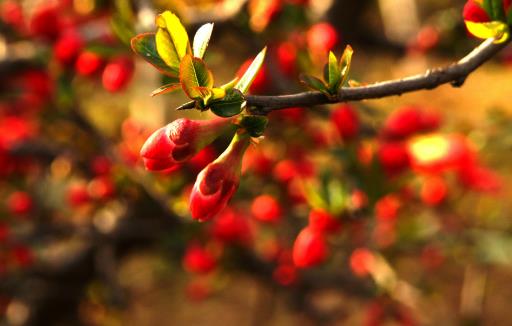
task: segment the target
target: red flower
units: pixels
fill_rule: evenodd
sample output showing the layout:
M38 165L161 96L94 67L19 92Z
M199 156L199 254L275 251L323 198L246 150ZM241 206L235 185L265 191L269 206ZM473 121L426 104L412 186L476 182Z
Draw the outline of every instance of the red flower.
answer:
M294 244L292 257L295 265L300 268L306 268L314 266L324 262L328 254L328 248L324 236L319 232L309 227L302 230L297 237Z
M193 244L188 247L183 258L183 265L185 269L189 272L202 274L211 272L216 266L216 261L213 255L208 251L204 248L197 244Z
M212 225L211 232L214 238L223 242L230 243L247 244L251 242L252 234L250 226L246 217L235 211L229 208L225 208L214 221Z
M445 182L442 178L438 177L431 177L424 181L421 190L420 194L422 202L428 205L433 206L439 205L443 202L447 195L448 190L447 186Z
M422 125L422 112L418 108L414 107L404 107L393 112L388 118L384 126L383 133L385 137L393 139L401 139L406 138L417 132L421 129Z
M312 209L309 215L309 227L314 230L318 232L325 233L334 233L338 232L341 228L341 224L339 219L332 215L328 212L322 209Z
M218 158L199 173L191 193L190 200L190 208L192 217L201 221L210 219L223 209L236 190L240 180L242 158L244 153L250 142L250 138L246 135L235 135L230 145Z
M346 104L338 107L332 112L331 116L331 120L337 129L342 138L347 141L356 138L359 132L360 126L359 119L355 111L353 106Z
M252 203L251 208L251 212L256 219L262 222L269 223L278 223L282 216L282 210L280 205L278 201L273 197L269 195L262 195L255 198Z
M222 133L234 127L230 119L224 119L220 118L211 120L190 120L185 118L181 118L157 130L147 139L140 152L140 154L143 158L146 169L153 171L159 171L168 169L191 158L207 145L214 141Z

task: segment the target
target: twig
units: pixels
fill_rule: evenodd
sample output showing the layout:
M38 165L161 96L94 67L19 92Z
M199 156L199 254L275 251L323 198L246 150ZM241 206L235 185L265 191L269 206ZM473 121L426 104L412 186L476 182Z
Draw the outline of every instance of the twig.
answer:
M509 41L497 44L493 42L496 40L492 38L484 41L467 55L456 63L440 68L431 69L424 73L404 78L374 83L369 85L354 87L342 87L335 98L329 98L321 92L303 92L294 94L274 96L250 95L246 95L247 105L253 114L260 114L264 115L276 110L292 107L306 107L318 105L352 101L359 101L369 99L374 99L392 96L398 96L410 92L421 90L431 90L441 85L450 83L455 87L461 87L468 76L511 42ZM178 108L180 110L190 109L194 108L194 102L188 102Z

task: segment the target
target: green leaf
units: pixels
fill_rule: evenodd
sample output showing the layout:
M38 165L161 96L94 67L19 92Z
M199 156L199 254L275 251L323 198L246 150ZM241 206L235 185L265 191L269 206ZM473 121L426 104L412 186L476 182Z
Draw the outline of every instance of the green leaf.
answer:
M483 23L478 23L467 21L465 21L468 31L473 35L479 38L485 39L492 38L496 39L495 43L501 43L507 41L510 35L508 25L502 22L496 21L489 22Z
M162 73L170 76L174 77L178 76L179 72L179 68L172 68L167 65L162 59L159 55L156 49L155 37L155 33L144 33L136 36L131 39L131 46L134 52L136 53Z
M246 104L246 101L243 95L239 90L235 89L230 89L232 90L228 90L222 100L217 101L210 103L210 108L213 113L221 117L229 117L234 116L241 113L244 108Z
M340 73L340 67L338 63L337 59L335 55L332 51L329 52L328 69L328 77L327 81L328 83L328 87L331 92L332 93L336 93L339 87L342 77Z
M256 57L248 68L244 74L240 79L234 87L239 90L244 94L248 91L250 86L254 80L262 65L266 54L266 46Z
M240 120L239 125L242 128L246 130L248 134L252 137L258 137L262 136L268 124L268 118L264 116L260 116L248 115L250 116L245 116Z
M160 95L172 92L177 90L182 87L180 83L171 83L160 87L152 92L150 95L153 97L153 96Z
M340 63L340 67L341 81L340 85L343 86L346 82L348 78L353 54L353 50L351 46L347 45L341 58Z
M327 86L324 81L320 80L320 79L313 76L307 75L301 75L300 80L304 85L314 90L316 90L325 93L329 93L329 90Z
M225 90L229 90L234 88L239 79L240 78L236 77L227 83L221 86L220 87Z
M508 25L512 25L512 7L508 10L507 21Z
M125 44L130 44L130 39L135 35L135 31L131 23L127 21L117 14L113 14L110 20L110 24L111 28L114 33L118 38L120 40Z
M210 96L211 91L204 90L213 88L213 75L202 59L192 57L192 55L188 54L182 59L180 66L179 78L183 89L189 98L194 99L204 99Z
M194 37L193 44L193 56L199 58L203 58L205 52L208 46L209 41L212 33L214 24L213 23L209 23L201 26L197 31Z
M155 38L157 51L160 56L167 65L173 68L178 68L183 57L191 52L188 36L186 30L177 16L169 11L167 11L157 16L156 23L158 27Z

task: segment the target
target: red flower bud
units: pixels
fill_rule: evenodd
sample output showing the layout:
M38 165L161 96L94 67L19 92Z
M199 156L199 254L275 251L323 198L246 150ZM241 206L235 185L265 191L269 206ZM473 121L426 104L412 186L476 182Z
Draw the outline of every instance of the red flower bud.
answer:
M190 159L207 145L214 141L220 134L234 127L230 119L219 118L210 120L190 120L185 118L181 118L157 130L147 139L140 152L140 154L143 158L146 169L153 171L159 171L168 169L179 163L182 163Z
M341 224L339 219L332 215L328 212L322 209L315 209L310 211L309 218L309 228L310 228L318 232L325 233L337 233L341 228Z
M385 137L393 139L401 139L406 138L412 135L420 130L422 126L422 112L418 108L414 107L404 107L395 111L390 115L386 121L383 129L383 133Z
M33 201L31 197L27 192L18 191L13 193L8 197L7 202L7 206L10 213L14 215L25 215L32 211L33 205Z
M183 266L188 272L195 273L203 274L211 272L216 266L216 261L214 256L208 251L204 248L197 244L193 244L188 247L183 258Z
M383 167L385 171L389 174L397 174L402 172L410 166L410 162L409 153L406 147L403 143L399 142L390 142L381 144L378 153L379 161Z
M262 195L255 198L252 203L251 208L251 212L256 219L262 222L269 223L278 223L282 216L282 210L280 205L278 201L273 197L269 195Z
M43 38L49 40L53 40L59 35L61 27L61 23L60 16L58 12L58 7L49 5L47 6L41 6L35 10L30 20L29 25L30 32L35 36Z
M252 232L247 218L239 213L229 208L225 208L214 221L212 225L211 232L214 238L223 242L229 243L248 244L252 241Z
M128 58L118 58L107 64L104 70L102 76L102 82L103 86L107 91L112 92L116 92L121 90L127 86L131 79L133 75L134 69L134 64L132 60Z
M480 22L486 22L490 21L490 18L488 14L483 8L480 4L473 0L468 0L468 1L465 5L463 11L463 19L466 21L475 22L479 23Z
M241 136L237 134L233 139L230 145L218 158L199 173L190 196L190 208L192 217L201 221L210 219L223 209L236 190L240 180L242 158L244 153L250 142L250 138L246 135Z
M278 60L280 70L287 76L292 76L296 73L297 50L296 45L292 42L282 42L277 48L277 62Z
M75 60L78 56L84 45L84 42L82 38L78 33L74 32L70 32L60 37L57 41L54 46L54 55L56 60L62 65L66 66L74 63Z
M297 237L294 244L292 257L295 265L300 268L306 268L314 266L324 262L328 254L328 248L324 236L320 233L308 227L302 230Z
M277 266L272 275L274 280L278 283L283 286L289 286L296 282L297 278L297 272L295 266L294 266L290 264L282 264Z
M438 177L432 177L426 180L425 180L422 186L420 194L422 202L430 206L434 206L438 205L443 202L447 195L448 190L447 186L445 182L442 178Z
M359 132L360 126L359 119L354 109L351 105L346 104L338 107L332 112L331 116L331 120L337 129L342 138L347 141L355 138Z
M75 69L77 73L83 76L90 76L98 72L102 65L103 65L103 61L102 57L97 54L93 52L87 51L83 51L78 57L75 63Z
M374 257L373 253L369 250L365 248L358 248L351 253L350 260L350 267L354 274L361 277L368 275L373 268L374 262Z
M391 194L383 197L378 200L375 205L375 213L378 220L384 222L393 222L396 220L401 203L396 195Z
M325 54L336 46L339 40L338 33L332 25L328 23L319 23L310 27L310 28L307 32L307 43L310 51L317 55Z

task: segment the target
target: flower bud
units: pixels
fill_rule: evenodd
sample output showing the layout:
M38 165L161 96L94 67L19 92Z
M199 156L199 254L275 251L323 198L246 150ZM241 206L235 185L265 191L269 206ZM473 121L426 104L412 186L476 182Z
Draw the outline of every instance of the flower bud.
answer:
M341 230L341 224L340 220L328 212L322 209L312 209L309 215L309 227L316 231L327 234L331 234L336 233Z
M326 242L323 234L308 227L302 230L296 238L293 249L293 261L296 266L300 268L305 268L312 267L321 263L327 258L328 250Z
M183 258L183 265L185 269L189 272L194 273L205 274L211 272L216 266L216 260L214 256L208 251L204 248L197 244L191 244L187 249Z
M146 169L153 171L158 171L165 170L190 159L207 145L214 141L220 134L234 128L234 126L229 119L220 118L211 120L191 120L183 118L174 121L166 126L159 129L150 136L142 147L140 154L143 158Z
M256 219L261 222L268 223L278 223L281 219L282 215L282 211L281 206L277 200L273 197L269 195L261 195L254 199L251 205L251 212Z
M250 142L248 135L240 135L236 134L229 146L218 158L199 173L190 196L190 208L192 217L201 221L210 219L223 209L236 190L240 181L241 169L241 164L244 153Z
M115 59L106 65L103 71L102 76L102 83L104 88L108 91L113 93L120 91L125 88L132 78L134 71L134 64L131 58L122 58Z
M352 106L346 104L340 106L333 111L331 115L331 120L334 125L338 131L341 137L346 141L354 139L358 135L360 128L360 123L357 114Z
M465 5L463 11L463 19L466 21L474 22L478 23L482 22L486 22L490 21L490 18L488 14L484 9L477 1L473 0L468 0Z

